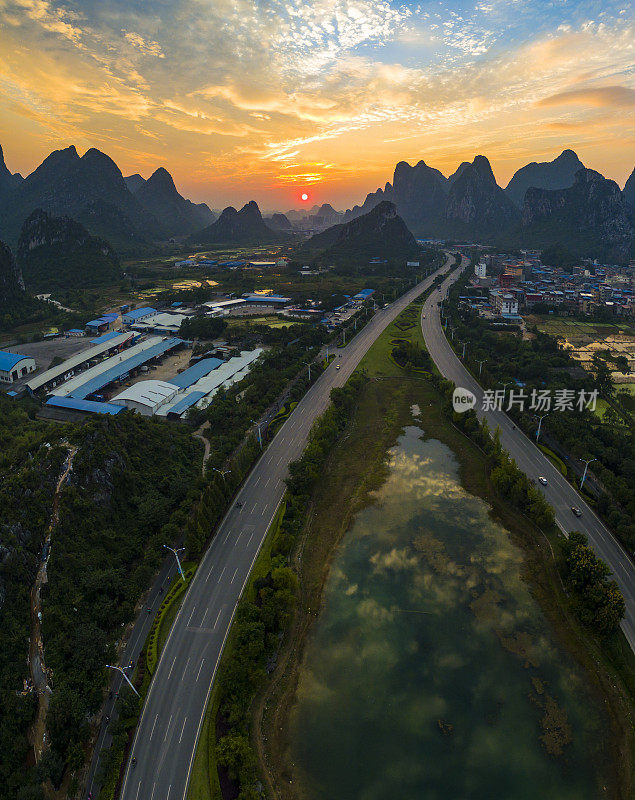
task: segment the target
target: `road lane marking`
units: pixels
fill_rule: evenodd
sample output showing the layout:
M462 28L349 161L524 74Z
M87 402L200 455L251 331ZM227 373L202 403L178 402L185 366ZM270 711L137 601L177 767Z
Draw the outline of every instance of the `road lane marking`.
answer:
M171 676L175 663L179 654L177 653L174 658L172 664L172 665L168 674L168 681Z
M156 782L155 784L154 782L153 787L150 800L154 799L153 798L156 787Z
M190 658L188 658L183 672L183 676L182 680L185 680L186 672L187 674L187 669L189 664Z
M136 798L138 798L140 787L141 783L139 781L137 791L135 797Z
M221 581L226 569L226 566L224 566L222 571L219 577L219 581L218 581L220 584L220 580Z
M170 717L167 727L166 725L166 729L164 737L164 743L167 738L168 734L169 733L171 729L171 725L173 717L173 715L170 715Z
M168 792L166 798L166 800L170 800L169 799L171 788L171 784L168 788Z
M158 718L158 712L155 716L155 719L152 728L150 738L151 740L152 738L157 720Z
M193 616L196 609L196 607L193 607L192 611L188 620L188 627L191 623L191 621Z
M205 660L206 659L202 659L198 671L196 680L198 681L199 679L201 670Z
M187 720L187 716L184 717L182 728L181 731L179 738L179 743L181 742L185 726Z
M233 584L235 578L238 571L238 567L237 567L232 577L231 582Z
M214 631L216 628L216 626L218 622L223 609L222 605L220 609L219 609L217 617L213 627Z

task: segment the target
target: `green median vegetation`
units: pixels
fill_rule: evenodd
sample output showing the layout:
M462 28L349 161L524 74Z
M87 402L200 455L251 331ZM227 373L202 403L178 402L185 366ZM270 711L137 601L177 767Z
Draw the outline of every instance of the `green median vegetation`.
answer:
M146 644L146 663L149 674L154 674L159 656L187 589L196 571L196 565L192 563L183 563L184 580L179 573L173 580L154 619Z

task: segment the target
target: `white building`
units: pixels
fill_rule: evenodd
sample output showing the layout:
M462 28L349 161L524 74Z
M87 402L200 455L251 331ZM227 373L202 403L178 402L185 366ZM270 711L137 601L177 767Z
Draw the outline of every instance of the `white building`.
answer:
M477 278L483 278L487 277L487 265L485 261L481 261L475 265L475 273Z
M179 387L163 381L155 380L149 380L136 383L113 398L109 402L116 405L122 405L143 415L148 416L154 415L161 406L171 401L179 391Z
M36 367L34 359L28 356L4 351L0 351L0 382L9 383L16 381L30 373L35 371Z

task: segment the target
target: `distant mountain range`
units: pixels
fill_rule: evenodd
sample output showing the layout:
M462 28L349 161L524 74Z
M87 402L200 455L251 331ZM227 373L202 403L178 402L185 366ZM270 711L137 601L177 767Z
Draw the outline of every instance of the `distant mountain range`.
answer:
M39 208L29 216L22 227L17 250L17 260L28 289L32 292L70 289L78 287L91 287L115 281L122 277L118 257L109 242L90 235L84 226L75 220L51 216Z
M105 154L93 148L80 157L74 146L51 153L25 180L9 172L0 149L0 237L15 247L24 222L34 210L41 209L54 216L71 218L83 224L90 233L106 240L120 252L127 253L143 250L174 237L186 236L210 223L215 218L206 204L193 204L179 194L169 173L161 167L146 181L138 174L125 179L115 162Z
M189 240L192 244L199 245L224 244L256 244L277 243L289 237L283 233L265 224L258 206L255 201L251 201L238 210L231 206L224 209L218 219L198 233L192 235ZM280 217L285 215L275 215Z
M465 162L447 179L437 170L420 161L413 167L403 161L396 165L393 182L368 195L363 204L344 212L344 221L352 220L386 201L394 202L398 213L414 234L420 237L439 237L506 245L544 247L560 243L576 254L624 262L635 255L635 178L632 174L622 193L616 183L585 167L573 151L565 150L553 161L526 165L515 173L505 190L498 186L487 158L479 155L471 162Z

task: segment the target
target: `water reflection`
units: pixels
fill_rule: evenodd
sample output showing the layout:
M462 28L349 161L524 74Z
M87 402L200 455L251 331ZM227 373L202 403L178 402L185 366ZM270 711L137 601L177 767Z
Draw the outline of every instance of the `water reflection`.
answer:
M298 689L298 702L292 721L292 759L309 797L319 800L384 800L484 798L570 800L597 797L593 750L598 721L590 711L576 670L556 647L540 611L521 578L522 556L502 528L490 521L486 504L461 489L453 454L437 440L421 441L419 428L408 428L392 453L390 475L376 496L376 503L359 514L335 560L325 592L325 606L307 650Z

